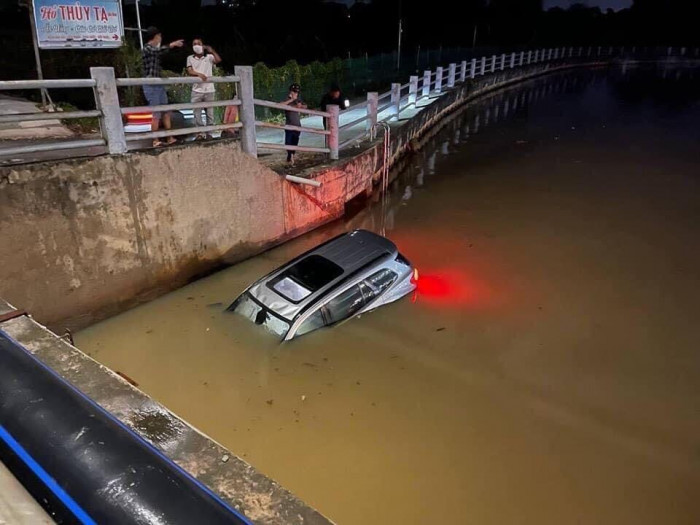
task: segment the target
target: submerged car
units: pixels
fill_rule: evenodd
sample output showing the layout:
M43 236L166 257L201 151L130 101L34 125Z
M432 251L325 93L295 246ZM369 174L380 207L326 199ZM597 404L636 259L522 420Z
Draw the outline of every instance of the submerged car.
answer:
M254 283L239 296L228 308L254 322L281 339L287 341L325 326L331 326L378 307L396 301L416 289L417 272L406 258L399 253L394 243L384 237L365 230L356 230L337 237L303 254Z

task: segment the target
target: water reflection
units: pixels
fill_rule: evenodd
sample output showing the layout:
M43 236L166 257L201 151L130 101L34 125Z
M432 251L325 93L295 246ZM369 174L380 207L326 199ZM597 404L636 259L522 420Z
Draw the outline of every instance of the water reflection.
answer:
M77 342L110 367L125 372L159 400L340 523L694 523L700 515L695 486L700 486L700 421L697 417L700 377L697 313L700 309L700 248L697 242L700 204L696 146L700 143L697 73L683 68L679 75L629 66L626 70L597 70L542 78L516 89L494 94L456 116L409 161L409 167L393 182L384 212L379 198L360 213L80 333ZM252 281L302 251L339 232L359 227L377 231L382 225L421 272L418 295L329 330L323 330L282 346L262 336L255 326L223 313L216 303L227 303Z

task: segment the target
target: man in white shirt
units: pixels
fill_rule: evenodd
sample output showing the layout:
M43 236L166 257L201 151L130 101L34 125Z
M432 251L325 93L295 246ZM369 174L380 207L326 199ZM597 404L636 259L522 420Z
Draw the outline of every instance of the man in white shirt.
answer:
M194 54L187 57L187 74L198 77L203 81L200 83L193 84L191 95L191 103L215 101L215 88L214 83L206 82L213 74L213 66L221 62L221 58L215 50L209 45L204 45L201 38L195 38L193 41L193 48ZM203 118L203 108L195 108L194 113L196 125L201 126L205 125ZM209 106L206 110L206 125L214 125L214 108ZM196 136L199 139L205 138L202 133Z

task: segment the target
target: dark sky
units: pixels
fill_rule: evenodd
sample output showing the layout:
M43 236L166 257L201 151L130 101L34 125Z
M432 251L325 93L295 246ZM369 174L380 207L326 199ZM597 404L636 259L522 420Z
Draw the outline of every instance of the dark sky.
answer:
M548 9L552 7L561 7L566 8L575 3L584 3L592 7L599 6L604 10L611 8L616 10L626 8L632 6L632 0L585 0L577 2L576 0L544 0L544 8Z

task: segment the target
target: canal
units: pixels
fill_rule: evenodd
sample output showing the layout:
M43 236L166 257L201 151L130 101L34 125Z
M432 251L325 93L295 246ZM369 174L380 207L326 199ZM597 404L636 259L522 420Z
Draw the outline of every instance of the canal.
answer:
M131 377L147 393L340 524L509 523L697 523L700 518L700 455L700 323L696 320L700 309L700 69L651 67L581 71L546 77L494 95L454 117L411 161L392 186L387 203L373 202L338 222L78 333L77 345L104 364ZM354 227L386 232L420 271L419 294L343 324L281 345L225 308L249 283L320 241Z

